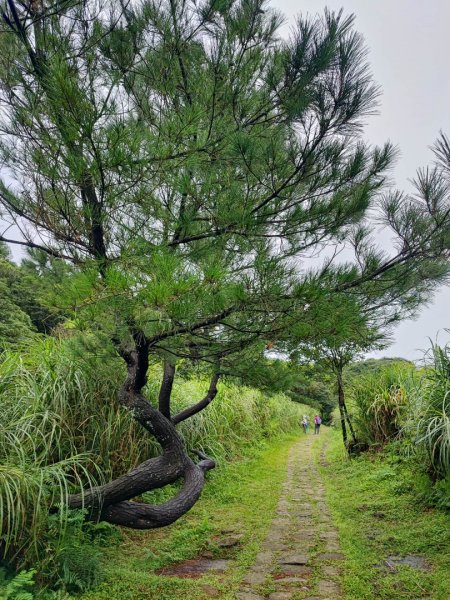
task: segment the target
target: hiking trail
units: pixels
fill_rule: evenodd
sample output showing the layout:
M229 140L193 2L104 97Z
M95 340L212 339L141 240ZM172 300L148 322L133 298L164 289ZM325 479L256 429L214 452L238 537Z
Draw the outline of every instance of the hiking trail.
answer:
M325 498L325 490L313 456L312 445L315 439L314 435L310 434L298 440L290 449L287 464L287 475L277 507L276 514L262 547L236 594L236 600L341 600L342 594L339 582L340 566L344 557L340 550L338 534L331 517ZM323 449L320 460L324 460Z

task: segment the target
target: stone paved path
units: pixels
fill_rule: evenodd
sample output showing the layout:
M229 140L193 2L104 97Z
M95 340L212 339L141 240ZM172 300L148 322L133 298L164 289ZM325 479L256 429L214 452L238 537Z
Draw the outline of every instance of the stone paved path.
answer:
M325 490L314 462L311 447L314 440L314 435L307 435L292 446L288 459L287 476L278 505L275 518L254 564L246 575L236 596L236 600L339 600L342 596L338 581L341 562L344 558L340 551L338 535L331 518L325 499Z

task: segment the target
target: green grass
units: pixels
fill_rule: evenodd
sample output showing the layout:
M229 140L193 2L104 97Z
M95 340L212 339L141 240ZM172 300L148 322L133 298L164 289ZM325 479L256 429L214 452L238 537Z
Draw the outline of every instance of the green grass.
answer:
M220 465L217 470L208 475L208 481L201 499L189 514L170 527L150 532L140 532L124 530L122 543L106 552L104 557L105 573L104 583L97 589L82 596L84 600L177 600L181 598L192 600L211 598L211 588L217 591L218 597L224 600L231 600L242 578L253 561L272 521L286 471L287 452L295 436L286 436L253 449L251 453L232 463ZM207 553L211 556L220 556L217 540L230 534L243 534L239 547L234 551L229 568L221 575L208 574L198 579L186 579L155 575L156 569Z
M326 464L319 464L327 491L327 497L336 525L340 532L342 548L347 558L344 564L343 579L346 600L392 600L429 598L435 600L448 600L450 596L450 519L448 513L430 508L419 502L416 491L416 474L408 471L404 463L396 460L394 456L384 453L363 455L358 458L350 460L345 456L339 432L335 431L328 438L329 446L326 452ZM404 566L391 573L384 563L389 555L405 556L410 554L421 556L429 562L431 571L423 571ZM319 460L319 447L316 446L316 455ZM326 442L322 437L320 445Z

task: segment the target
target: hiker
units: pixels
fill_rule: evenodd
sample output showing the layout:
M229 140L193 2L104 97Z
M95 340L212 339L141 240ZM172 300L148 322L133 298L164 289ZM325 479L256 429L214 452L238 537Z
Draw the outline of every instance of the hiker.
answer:
M305 434L308 432L309 424L308 418L305 414L303 417L302 424L303 430Z
M320 432L320 426L322 422L320 415L316 415L314 419L315 428L313 433L318 435Z

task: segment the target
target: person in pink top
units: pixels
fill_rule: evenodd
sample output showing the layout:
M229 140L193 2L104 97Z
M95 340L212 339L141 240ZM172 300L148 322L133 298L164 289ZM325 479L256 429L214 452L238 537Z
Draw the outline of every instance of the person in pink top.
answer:
M315 423L314 434L318 435L320 432L320 426L322 422L321 417L318 415L317 414L314 418L314 425Z

